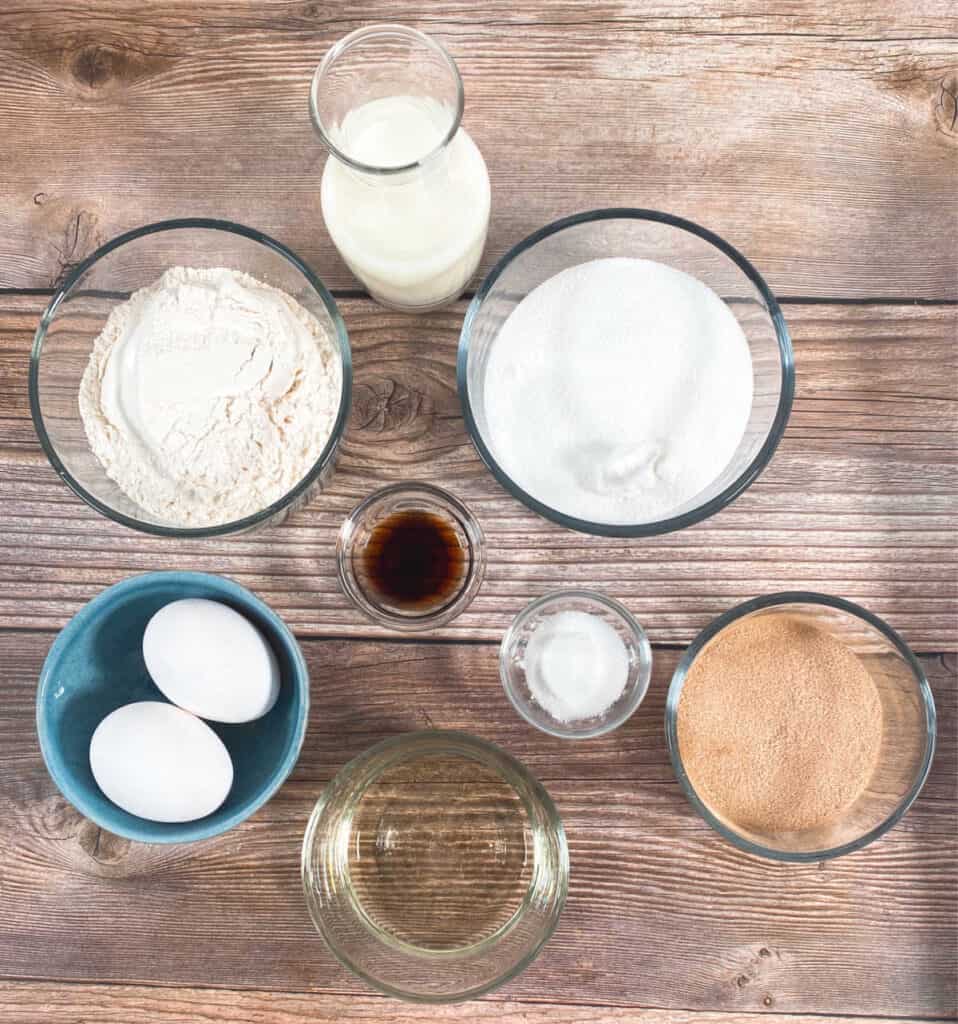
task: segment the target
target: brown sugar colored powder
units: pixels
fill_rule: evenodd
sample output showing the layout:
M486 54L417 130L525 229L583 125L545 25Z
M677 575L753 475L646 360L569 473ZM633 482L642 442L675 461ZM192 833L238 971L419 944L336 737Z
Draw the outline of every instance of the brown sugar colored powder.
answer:
M882 740L882 708L875 683L854 652L826 632L787 614L768 613L743 619L726 628L702 650L690 668L681 692L677 720L678 742L685 770L700 799L720 816L736 824L764 832L790 832L815 828L838 818L865 791L876 765Z

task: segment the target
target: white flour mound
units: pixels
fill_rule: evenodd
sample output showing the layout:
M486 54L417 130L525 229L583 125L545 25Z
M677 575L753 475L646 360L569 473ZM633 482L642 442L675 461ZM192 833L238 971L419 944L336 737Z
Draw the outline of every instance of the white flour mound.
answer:
M89 443L106 472L132 501L165 523L180 526L207 526L230 522L261 510L293 488L316 462L330 436L340 401L342 370L339 353L320 322L289 295L236 270L175 267L113 309L95 344L81 382L79 406Z
M484 380L484 406L491 450L506 473L539 502L568 515L603 524L634 524L666 517L713 482L729 464L745 432L752 404L752 365L747 341L735 316L715 292L694 277L655 261L608 257L563 270L530 292L510 314L491 348Z

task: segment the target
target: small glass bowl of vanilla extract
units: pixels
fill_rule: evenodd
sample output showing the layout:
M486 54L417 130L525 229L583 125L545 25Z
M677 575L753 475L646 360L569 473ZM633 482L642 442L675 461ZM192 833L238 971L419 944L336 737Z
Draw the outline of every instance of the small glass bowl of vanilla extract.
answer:
M453 495L425 482L404 482L375 491L356 507L340 528L337 546L338 575L344 592L370 619L386 627L403 630L420 630L439 626L454 619L470 604L482 581L485 565L484 540L481 528L471 511Z

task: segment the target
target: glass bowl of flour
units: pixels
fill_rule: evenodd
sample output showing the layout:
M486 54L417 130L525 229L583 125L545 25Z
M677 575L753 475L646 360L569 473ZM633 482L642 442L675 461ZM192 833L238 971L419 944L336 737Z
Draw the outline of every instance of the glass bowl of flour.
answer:
M244 531L279 521L327 484L347 419L351 388L351 353L345 327L332 296L296 254L257 231L224 221L188 219L152 224L117 237L76 267L53 297L36 332L30 363L30 407L38 436L53 467L79 497L112 520L149 533L168 536L212 536Z
M784 432L795 390L791 342L779 306L764 280L746 259L719 236L688 221L656 211L608 208L573 216L544 227L516 246L490 272L468 309L460 339L457 370L459 392L466 424L478 452L499 482L528 507L560 525L589 534L634 537L663 533L689 526L721 510L749 486L769 462Z

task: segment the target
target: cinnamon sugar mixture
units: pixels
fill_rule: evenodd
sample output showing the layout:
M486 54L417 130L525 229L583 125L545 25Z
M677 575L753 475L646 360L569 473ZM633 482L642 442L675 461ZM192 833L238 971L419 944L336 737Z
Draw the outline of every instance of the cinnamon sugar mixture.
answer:
M835 637L788 614L767 613L742 619L725 629L703 649L690 668L681 693L677 719L678 744L689 779L702 800L716 814L737 825L767 833L806 830L830 823L852 805L867 787L878 758L882 735L882 709L875 683L858 657Z

